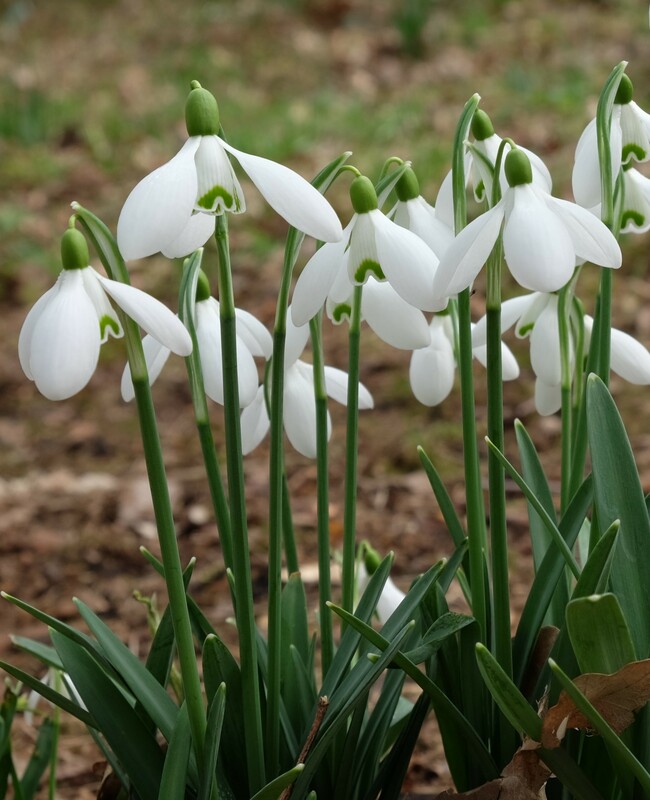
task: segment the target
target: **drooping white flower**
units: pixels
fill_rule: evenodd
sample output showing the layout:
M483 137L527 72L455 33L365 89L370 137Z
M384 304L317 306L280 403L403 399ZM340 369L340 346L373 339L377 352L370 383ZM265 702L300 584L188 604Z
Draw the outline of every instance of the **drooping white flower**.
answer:
M224 391L222 361L221 332L218 301L210 295L197 300L195 307L195 328L205 392L213 401L224 405ZM253 357L270 358L272 353L272 337L266 328L250 313L242 309L236 309L236 346L239 399L240 407L244 408L254 401L259 383L257 368ZM171 352L147 335L142 341L151 385L156 380ZM122 397L127 402L133 399L134 391L128 363L123 373L121 387Z
M79 231L69 228L62 240L63 270L54 286L43 295L31 309L22 327L19 339L19 355L21 366L26 375L49 400L61 400L72 396L85 387L95 371L101 345L111 335L117 338L123 335L121 324L109 298L158 342L181 356L191 354L192 345L189 333L175 315L162 304L144 292L129 285L105 278L88 265L89 257L85 239Z
M521 150L511 150L504 161L509 187L495 206L479 216L460 232L441 260L434 282L434 292L438 295L454 295L470 286L490 254L503 228L503 241L505 260L516 281L525 288L543 292L556 291L569 281L578 262L588 260L603 267L618 268L622 259L620 248L614 236L600 220L580 206L551 196L533 183L530 162Z
M49 667L41 682L46 687L53 689L74 702L83 709L87 710L86 706L73 683L68 673L54 667ZM26 723L31 726L34 721L34 714L43 696L36 689L32 689L26 699L24 710L24 715ZM50 705L50 701L45 701Z
M644 162L650 159L650 115L644 111L632 100L633 92L632 82L627 75L623 75L616 96L612 111L609 141L612 170L612 190L618 177L621 166L632 161ZM593 209L601 204L601 178L598 151L597 120L593 118L583 131L577 144L572 179L573 192L577 203L586 208Z
M309 326L296 327L288 317L285 347L285 364L283 410L283 425L289 441L296 450L308 458L316 458L316 413L312 365L299 359L309 337ZM257 447L269 430L270 424L264 392L264 386L260 386L252 403L243 410L241 417L242 453L247 454ZM327 395L341 404L347 405L348 375L341 370L326 366L324 371ZM363 385L359 383L359 409L369 409L373 407L372 396ZM331 431L331 423L328 413L328 438Z
M430 323L431 341L428 346L414 351L411 358L409 373L409 379L413 393L418 401L427 406L436 406L446 399L452 390L455 378L456 362L454 350L454 331L450 315L435 315ZM503 380L515 380L519 375L519 367L510 349L502 342L501 349ZM483 366L487 366L487 347L484 343L473 347L473 355Z
M388 577L377 602L375 612L381 625L385 624L406 596L404 592L398 588L390 577ZM363 558L358 561L356 575L357 593L360 598L367 587L372 575L368 570L366 559L373 562L372 566L376 569L379 561L379 555L365 543L364 547L366 551Z
M447 299L433 296L433 281L439 259L419 236L392 221L379 210L376 192L371 182L363 175L351 182L350 195L355 213L345 230L341 241L321 247L309 261L301 274L295 287L292 304L293 322L298 325L303 325L315 316L329 298L335 303L344 302L349 295L348 285L364 285L372 278L381 281L387 281L401 298L415 308L425 310L439 310L446 305ZM347 285L341 272L343 266L347 274Z
M227 212L240 213L245 210L244 196L227 154L234 156L270 205L293 226L315 238L330 242L340 239L342 232L338 218L326 199L311 184L291 170L270 160L238 151L219 137L219 112L214 96L194 81L186 106L186 121L189 138L175 157L144 178L130 193L120 214L117 230L118 244L125 260L141 258L160 252L169 257L184 256L203 245L214 231L214 216Z

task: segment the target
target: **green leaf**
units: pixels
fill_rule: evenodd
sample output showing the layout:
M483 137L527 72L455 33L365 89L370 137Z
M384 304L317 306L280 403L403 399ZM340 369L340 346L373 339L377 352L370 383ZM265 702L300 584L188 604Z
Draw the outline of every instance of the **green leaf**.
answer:
M15 635L11 637L12 643L21 650L32 655L42 662L46 666L55 668L61 670L63 669L61 662L54 648L41 642L24 637Z
M637 654L642 659L650 656L650 626L647 621L646 591L650 583L650 560L647 556L650 539L650 523L636 465L623 423L609 392L600 379L591 374L587 382L587 422L594 480L595 505L601 530L619 519L621 528L610 574L611 587L618 597L625 616L630 625L630 630Z
M111 664L150 718L160 730L168 742L177 723L178 708L162 686L140 661L112 632L92 610L81 601L75 598L75 602L82 617L98 641Z
M310 642L307 603L304 586L299 573L293 573L289 578L282 592L281 601L281 640L283 644L282 662L283 670L291 665L291 658L289 647L295 648L306 666L309 662L309 654Z
M636 659L630 632L619 602L614 594L609 593L601 595L593 595L573 600L568 604L566 611L567 627L573 649L582 673L599 673L612 674Z
M84 648L57 631L51 630L50 635L67 672L106 740L117 757L142 800L157 800L164 763L163 753L141 719L112 680Z
M574 588L571 598L573 600L593 594L599 594L604 591L608 583L613 556L621 524L616 520L600 538L592 550L582 571L581 575Z
M415 664L420 664L433 656L445 642L448 638L475 621L473 617L453 612L449 612L440 616L426 632L422 637L421 643L415 648L404 654L407 658Z
M58 726L52 719L45 719L39 729L39 733L32 754L21 779L20 784L24 800L32 800L38 790L40 780L48 767L57 742Z
M417 448L419 457L439 506L448 530L453 540L456 547L458 547L466 541L466 535L463 526L457 513L454 504L449 495L440 476L435 467L422 447Z
M304 764L297 764L296 766L279 776L269 783L254 795L250 800L276 800L286 788L295 782L304 769Z
M184 800L186 792L188 766L192 740L188 713L184 702L180 708L165 757L161 780L159 797L171 800Z
M206 730L206 736L204 750L204 760L203 772L201 776L197 800L210 800L215 778L215 774L225 714L227 693L226 684L222 683L214 694L209 705Z

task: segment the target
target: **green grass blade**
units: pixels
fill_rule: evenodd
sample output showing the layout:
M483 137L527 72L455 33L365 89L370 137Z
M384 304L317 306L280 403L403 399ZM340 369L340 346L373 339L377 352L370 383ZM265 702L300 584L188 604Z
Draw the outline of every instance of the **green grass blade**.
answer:
M621 528L610 574L611 587L617 595L630 628L638 657L643 659L650 655L650 626L647 619L647 589L650 584L650 559L647 555L650 538L650 523L635 461L623 423L609 391L600 379L593 375L587 381L587 412L589 442L594 480L595 505L601 530L619 519Z

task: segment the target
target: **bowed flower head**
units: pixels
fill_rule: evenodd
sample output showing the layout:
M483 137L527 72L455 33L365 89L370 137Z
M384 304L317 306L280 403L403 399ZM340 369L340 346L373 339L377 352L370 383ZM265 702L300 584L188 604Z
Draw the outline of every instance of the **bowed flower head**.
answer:
M620 248L615 238L606 226L591 213L577 205L554 197L535 184L529 159L519 148L509 152L505 160L505 171L509 186L498 203L462 230L442 258L434 283L434 292L439 295L454 295L470 286L490 254L503 228L503 242L505 259L514 278L520 285L533 291L550 292L558 290L569 281L578 262L587 260L604 267L619 268L622 260Z
M88 246L82 234L72 227L63 236L61 248L63 269L55 285L32 307L22 327L19 339L19 354L21 366L26 375L49 400L67 399L85 387L95 370L101 345L109 336L120 337L124 334L119 319L109 300L114 302L157 341L179 355L188 356L192 349L191 337L178 318L162 304L145 293L129 285L105 278L89 266Z
M326 199L308 182L291 170L270 160L238 151L219 137L220 125L218 105L212 94L194 80L186 105L186 124L189 138L175 157L143 179L132 191L126 201L119 218L117 232L118 244L125 260L142 258L160 251L168 257L184 256L203 245L214 232L214 216L228 212L241 214L246 208L243 192L228 157L228 153L235 157L270 205L293 226L307 234L324 241L337 241L343 234L338 218Z

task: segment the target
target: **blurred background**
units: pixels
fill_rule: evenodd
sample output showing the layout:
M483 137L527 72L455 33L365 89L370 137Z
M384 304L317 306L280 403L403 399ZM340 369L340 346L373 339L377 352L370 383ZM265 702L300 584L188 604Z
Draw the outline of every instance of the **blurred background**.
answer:
M75 199L114 228L124 198L139 179L174 155L185 138L183 107L190 80L197 79L218 97L224 129L235 147L280 161L309 178L341 152L353 150L351 162L374 179L389 155L412 159L425 196L432 203L449 164L454 128L465 101L477 91L498 132L537 152L550 167L557 196L570 197L570 176L576 140L595 112L598 94L612 67L625 58L640 106L650 107L648 6L638 0L482 0L189 0L1 1L0 6L0 587L68 620L77 621L71 597L79 594L140 653L148 643L145 609L131 594L165 594L138 552L138 546L157 547L134 410L118 396L124 353L121 341L105 345L95 378L81 394L60 404L44 400L22 373L17 358L17 336L28 308L53 282L59 270L58 244ZM463 498L458 391L439 407L426 410L413 399L408 382L409 353L389 349L366 329L362 343L362 380L374 395L376 410L362 415L360 439L359 533L381 551L396 550L395 580L405 589L414 575L448 552L450 543L417 457L416 446L421 443L439 468L461 509ZM198 556L194 593L215 622L226 620L230 607L181 361L167 366L155 390L183 557ZM237 303L271 326L287 225L269 209L247 180L242 179L249 211L230 224ZM623 269L615 281L614 322L650 346L647 237L625 238ZM529 427L553 479L559 473L558 418L541 418L534 412L527 345L513 344L522 365L522 379L506 386L506 424L518 417ZM263 444L247 461L251 540L260 622L265 622L267 449ZM315 466L289 451L287 465L305 578L315 582ZM61 797L92 797L98 785L84 733L70 726L62 751ZM633 441L647 491L650 487L650 440L647 389L612 381ZM512 487L509 523L512 540L513 606L525 593L530 571L526 508ZM132 264L133 283L175 306L181 264L156 257ZM334 547L341 535L344 413L333 408L331 521ZM444 761L433 735L412 766L412 787L447 787ZM0 657L27 663L10 648L9 632L43 638L44 629L5 603L0 618ZM325 326L327 362L346 369L345 329ZM598 270L588 267L579 287L587 308L591 310ZM345 179L330 196L345 223L350 216ZM478 423L484 428L483 375L477 367ZM214 438L222 440L221 410L214 405ZM214 279L214 249L208 245L204 265ZM480 283L474 298L477 317L483 313Z

